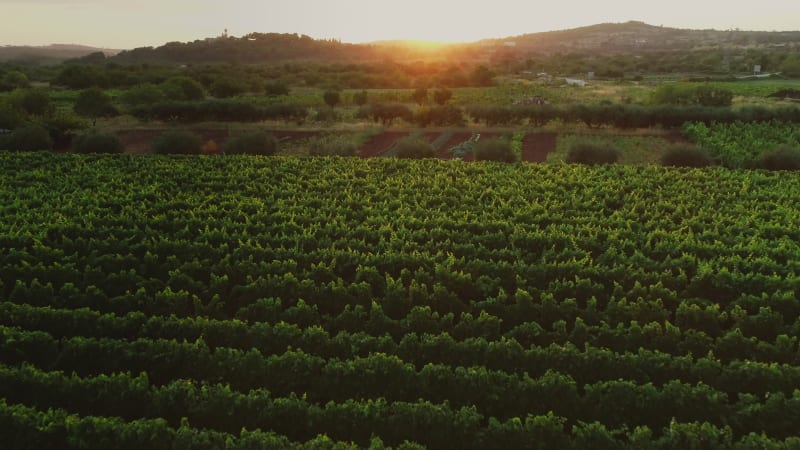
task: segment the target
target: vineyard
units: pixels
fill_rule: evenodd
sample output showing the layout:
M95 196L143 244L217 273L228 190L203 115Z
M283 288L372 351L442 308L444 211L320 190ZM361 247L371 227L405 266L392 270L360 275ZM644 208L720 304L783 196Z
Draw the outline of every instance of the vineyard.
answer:
M355 158L90 156L44 153L0 153L0 404L0 449L282 449L286 448L517 449L656 449L799 448L800 387L800 276L799 175L722 169L686 170L657 167L502 164L384 158ZM442 145L453 137L444 133L425 137ZM528 152L520 134L513 136L518 151Z
M769 151L781 146L800 146L800 131L792 125L773 122L749 123L736 122L731 124L715 123L708 125L700 123L687 123L684 127L685 134L700 145L711 150L721 163L729 167L743 167L765 152Z

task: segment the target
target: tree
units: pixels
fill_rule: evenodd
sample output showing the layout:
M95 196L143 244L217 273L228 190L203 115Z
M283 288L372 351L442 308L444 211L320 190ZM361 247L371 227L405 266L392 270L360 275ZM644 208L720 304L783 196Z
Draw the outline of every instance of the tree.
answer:
M478 161L491 161L512 163L516 161L517 157L514 153L511 144L508 140L500 139L489 139L487 140L480 140L475 146L475 159Z
M474 85L486 87L494 85L493 77L494 79L494 74L486 67L482 65L478 65L472 72L471 77L471 81Z
M29 80L26 74L20 71L13 70L4 74L0 82L0 92L5 91L11 91L15 89L21 89L28 88L30 84Z
M46 90L40 89L21 89L13 92L9 98L10 103L17 109L29 115L43 116L50 112L50 99L49 94Z
M267 96L284 96L289 95L290 91L288 86L285 83L279 82L266 83L264 91Z
M428 90L423 87L419 87L412 93L411 99L415 101L419 106L423 105L427 102L428 98Z
M371 110L371 114L375 122L380 122L385 126L390 126L395 119L403 119L409 122L413 119L413 113L406 105L400 104L379 104L381 103L372 105Z
M435 103L441 106L445 105L452 97L453 93L449 89L443 88L435 91L433 96Z
M780 68L782 75L795 78L800 76L800 57L796 54L792 54L787 57L780 66Z
M618 153L617 149L609 145L604 145L592 143L593 142L579 142L572 146L568 151L566 159L566 163L577 164L591 165L608 164L614 164L618 159Z
M78 153L122 153L124 150L124 146L115 134L104 132L91 131L80 135L75 139L74 150Z
M237 79L229 77L222 77L213 82L210 87L210 91L216 98L227 98L242 94L247 91L247 87L245 83Z
M122 103L128 106L146 105L159 102L165 99L164 92L157 86L153 84L142 84L133 87L122 93L120 99Z
M668 149L661 158L661 164L665 166L684 167L703 167L711 165L713 162L706 152L700 148L693 145L681 144L676 144Z
M362 90L362 91L354 94L353 98L353 102L358 106L364 106L368 101L368 94L366 90Z
M5 142L3 146L10 150L25 151L50 150L53 148L53 141L50 135L46 129L39 125L31 124L20 128L16 129Z
M93 119L94 126L98 117L110 117L118 115L118 111L112 104L111 97L101 89L97 88L91 88L83 91L78 95L73 109L79 115Z
M203 86L197 81L189 77L183 76L177 76L167 80L160 85L161 89L168 100L184 101L201 100L205 98L205 92Z
M435 157L435 151L431 144L417 139L404 139L397 144L396 149L396 157L403 159L414 159L431 158Z
M84 89L92 87L106 87L108 84L108 80L105 74L96 66L76 64L71 64L64 67L54 80L56 84L66 86L75 89Z
M202 149L202 142L199 136L189 131L181 130L173 130L164 132L153 141L153 150L159 154L199 154Z
M0 129L7 130L14 129L24 122L25 118L23 114L19 110L4 102L0 103Z
M694 93L695 101L702 106L719 107L724 107L731 106L733 97L733 93L729 90L710 86L703 85L696 88Z
M64 149L69 147L76 131L84 129L88 127L88 123L69 110L57 110L52 114L48 114L41 119L41 124L49 133L53 141L54 148L59 149Z
M277 149L277 140L272 136L266 133L259 131L248 133L230 138L223 146L223 150L225 154L239 154L262 155L273 155Z
M332 109L338 104L339 104L341 100L341 96L339 91L335 90L328 90L323 94L323 98L326 104Z

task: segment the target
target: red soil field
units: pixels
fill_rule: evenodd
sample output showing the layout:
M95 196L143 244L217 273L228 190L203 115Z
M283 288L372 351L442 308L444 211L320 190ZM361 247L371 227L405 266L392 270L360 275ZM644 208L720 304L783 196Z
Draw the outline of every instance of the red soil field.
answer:
M404 137L408 136L409 132L385 132L375 136L365 143L359 150L358 155L363 158L374 157L380 156L391 150L398 141Z
M452 154L448 151L454 146L466 141L470 139L473 133L465 133L455 133L446 141L441 145L437 151L437 157L443 159L452 159Z
M321 133L317 131L271 131L268 133L272 135L279 141L285 141L298 140L312 138L319 135Z
M557 135L554 133L530 133L525 135L522 145L522 161L529 162L540 163L545 161L548 154L555 150Z
M117 136L125 147L126 153L133 153L137 154L152 153L152 141L168 130L158 129L131 129L127 130L120 130L116 132ZM228 131L223 129L218 129L214 130L191 130L200 136L204 145L212 139L220 149L228 137Z

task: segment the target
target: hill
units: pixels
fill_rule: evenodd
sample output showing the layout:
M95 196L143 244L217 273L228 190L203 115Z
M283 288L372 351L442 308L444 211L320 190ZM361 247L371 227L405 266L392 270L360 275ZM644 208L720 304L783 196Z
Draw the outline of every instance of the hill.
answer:
M632 21L623 23L606 23L571 29L548 32L526 34L507 38L481 41L485 45L513 42L515 48L521 51L534 51L543 53L585 51L599 51L605 53L655 51L699 50L711 48L718 48L722 49L796 46L800 45L800 31L782 32L727 30L699 30L681 29L650 25L642 22Z
M50 62L55 63L70 59L79 58L94 53L101 52L108 56L118 54L119 50L92 47L88 46L68 44L53 44L45 46L0 46L0 61L36 62L37 63Z
M488 60L500 53L523 57L536 54L591 52L595 54L639 54L644 52L705 50L740 51L773 47L788 50L800 48L800 31L791 32L695 30L680 29L649 25L642 22L631 21L624 23L608 23L557 31L534 33L462 44L421 45L413 41L388 41L359 44L346 43L336 40L318 40L305 35L272 33L251 33L245 36L212 38L183 43L171 42L159 47L144 47L122 52L113 59L121 63L172 63L183 64L206 63L225 63L266 64L298 61L329 62L356 62L389 60L426 60L435 59Z

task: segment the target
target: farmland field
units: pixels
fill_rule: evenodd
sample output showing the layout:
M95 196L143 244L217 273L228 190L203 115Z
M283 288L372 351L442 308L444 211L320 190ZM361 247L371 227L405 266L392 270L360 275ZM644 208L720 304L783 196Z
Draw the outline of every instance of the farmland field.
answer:
M684 170L655 167L500 164L353 158L89 156L46 153L0 153L0 402L0 448L197 448L379 448L430 449L589 448L797 448L800 395L800 302L800 243L800 175L722 169Z

